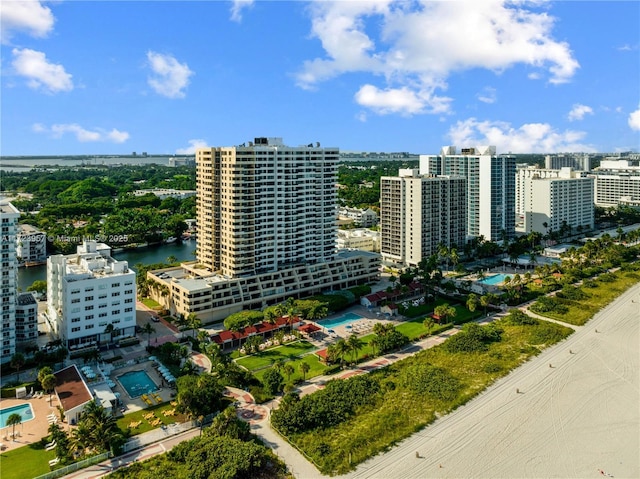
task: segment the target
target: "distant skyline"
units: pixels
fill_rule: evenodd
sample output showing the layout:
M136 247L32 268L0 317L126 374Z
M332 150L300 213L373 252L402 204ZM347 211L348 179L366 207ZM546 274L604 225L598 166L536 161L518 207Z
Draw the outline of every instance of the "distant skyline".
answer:
M496 145L498 153L614 152L640 149L640 1L392 1L388 0L323 2L238 0L232 1L3 1L0 5L1 53L0 155L141 154L190 154L199 146L234 146L261 136L281 137L288 146L317 142L346 151L375 151L435 154L443 146Z

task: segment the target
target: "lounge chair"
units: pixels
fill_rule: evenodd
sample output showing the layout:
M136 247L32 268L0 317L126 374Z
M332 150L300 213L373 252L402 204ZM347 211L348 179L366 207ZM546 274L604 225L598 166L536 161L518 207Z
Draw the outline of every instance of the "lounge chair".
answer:
M55 459L49 461L49 466L52 467L56 465L60 462L60 460L57 456Z
M56 448L56 443L55 441L52 443L48 444L45 448L46 451L50 451Z

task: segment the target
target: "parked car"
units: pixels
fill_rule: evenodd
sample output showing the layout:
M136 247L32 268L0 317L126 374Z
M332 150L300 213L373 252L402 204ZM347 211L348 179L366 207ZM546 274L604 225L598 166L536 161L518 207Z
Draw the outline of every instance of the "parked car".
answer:
M151 318L153 322L157 322L156 323L160 321L159 317L157 316L152 316Z

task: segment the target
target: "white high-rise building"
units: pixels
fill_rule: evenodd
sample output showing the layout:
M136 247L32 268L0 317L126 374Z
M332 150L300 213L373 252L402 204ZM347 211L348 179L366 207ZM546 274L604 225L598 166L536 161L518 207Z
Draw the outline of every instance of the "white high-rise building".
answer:
M203 148L196 151L198 247L196 264L183 263L181 267L149 272L148 278L170 292L164 296L157 292L162 288L150 288L151 296L174 314L196 314L205 323L218 322L230 314L246 309L260 309L292 297L298 298L335 290L340 290L379 280L380 255L371 252L348 250L336 251L337 221L337 196L336 185L339 148L321 148L319 144L294 147L284 145L281 138L256 138L246 146Z
M576 153L572 154L561 154L545 155L545 169L550 170L558 170L562 168L569 167L574 170L589 171L591 168L590 156L587 154Z
M398 177L382 177L380 185L381 193L380 214L381 252L383 260L402 265L416 266L423 259L438 253L439 246L462 248L466 240L467 216L467 183L465 177L438 176L421 176L417 169L400 169Z
M595 204L604 207L610 207L627 203L629 198L634 199L640 199L640 159L634 157L622 159L614 158L609 158L602 160L600 166L596 169L591 171L591 175L595 181Z
M24 224L19 225L18 232L16 254L19 260L20 264L43 264L46 260L46 237L45 233L30 225Z
M539 176L535 175L527 177L523 180L524 211L521 231L525 233L534 232L545 234L551 231L559 231L564 227L570 227L574 233L578 229L588 231L593 229L595 220L593 199L594 191L594 183L593 178L584 176L584 172L576 172L569 168L563 168L557 171L557 176Z
M489 146L462 148L459 155L455 146L443 147L439 155L420 155L420 175L439 175L462 176L467 179L467 212L468 216L467 233L469 237L482 237L490 241L501 241L505 235L509 238L515 235L515 158L508 155L496 155L496 146Z
M47 320L52 331L63 340L70 352L86 348L94 348L100 345L109 343L116 339L135 336L136 316L136 274L128 266L127 261L119 261L112 258L110 246L92 241L84 241L77 249L77 253L73 255L58 255L50 256L47 261Z
M21 213L10 203L0 203L0 252L1 256L0 295L2 306L0 329L2 340L2 346L0 359L1 363L9 362L16 351L16 306L17 284L17 268L16 245L18 222Z

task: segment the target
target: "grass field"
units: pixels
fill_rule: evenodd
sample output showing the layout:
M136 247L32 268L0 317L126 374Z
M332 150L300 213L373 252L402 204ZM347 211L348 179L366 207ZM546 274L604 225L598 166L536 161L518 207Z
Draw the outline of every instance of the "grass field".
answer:
M159 310L162 309L162 306L154 300L150 298L143 298L142 301L143 304L148 307L155 310Z
M619 271L610 274L616 279L613 281L594 280L598 288L590 288L582 285L580 289L589 296L579 301L572 301L564 299L560 300L562 304L569 308L568 312L564 314L560 314L552 312L540 313L536 313L547 317L575 325L583 325L601 309L630 287L640 281L640 275L636 272L628 272Z
M257 371L264 368L267 368L276 361L287 361L296 359L297 357L314 349L313 345L306 341L298 341L262 351L249 356L243 357L236 360L237 364L241 365L250 371Z
M121 430L126 431L130 423L134 422L141 421L140 425L137 428L129 430L131 435L137 435L157 428L161 426L153 426L149 423L155 419L152 418L150 421L144 418L145 414L153 413L157 419L161 420L163 425L167 425L176 422L183 422L187 419L184 415L176 413L176 416L164 416L162 412L176 408L169 403L161 404L127 414L117 420L117 425Z
M2 479L22 479L33 478L50 472L49 461L55 458L55 451L45 451L43 446L39 442L33 444L21 447L8 452L0 453L0 470Z
M295 370L289 379L283 371L281 373L285 379L285 383L294 384L298 381L302 380L303 375L300 370L300 365L302 362L306 363L310 366L310 370L306 374L305 379L309 379L323 374L326 368L325 364L321 362L317 356L313 354L309 354L302 358L286 361L285 364L291 364ZM270 368L266 368L253 373L261 382L264 375Z

